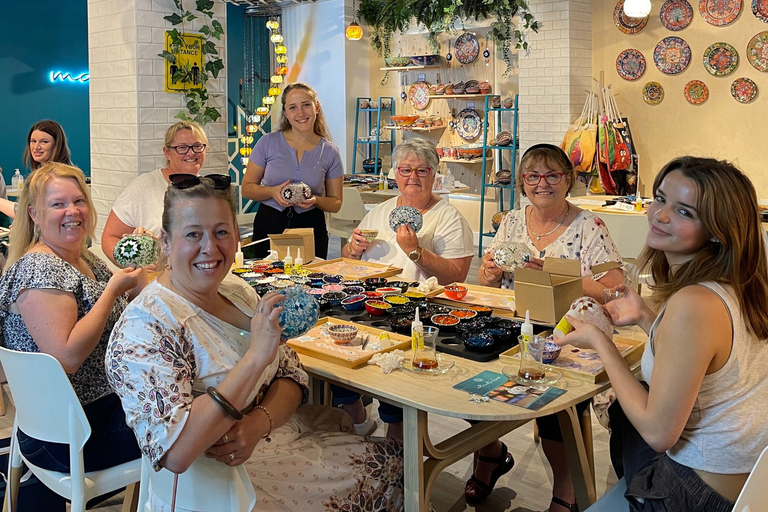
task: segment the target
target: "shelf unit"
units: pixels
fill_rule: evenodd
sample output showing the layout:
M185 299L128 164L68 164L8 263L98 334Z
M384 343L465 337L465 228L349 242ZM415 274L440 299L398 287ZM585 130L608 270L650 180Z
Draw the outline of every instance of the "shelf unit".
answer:
M514 104L512 108L492 108L489 103L489 98L495 95L487 95L485 99L484 118L482 169L482 185L480 197L480 228L478 248L478 257L482 257L483 249L483 237L495 237L495 231L483 232L485 208L485 197L487 188L495 188L498 192L499 211L510 210L514 207L514 192L517 157L519 147L518 130L519 113L518 104L518 94L514 98ZM502 162L501 153L505 151L511 151L510 159L511 183L507 185L492 183L486 183L487 169L487 162L492 159L487 156L487 149L493 150L494 154L498 152L498 161ZM489 145L488 133L490 129L489 116L493 116L495 124L495 134L502 130L503 122L502 116L506 113L511 113L512 118L511 125L512 140L508 146ZM509 190L509 208L504 208L504 190Z
M361 101L366 101L370 104L373 98L363 97L359 97L356 101L356 111L354 139L353 161L351 174L357 174L356 162L358 145L362 145L366 148L367 158L374 158L375 164L373 174L379 174L381 170L379 163L380 146L383 144L387 145L391 158L394 142L394 131L392 131L389 140L383 140L381 137L383 128L393 130L394 127L384 126L384 122L391 124L391 115L395 115L395 103L393 97L378 97L378 108L360 108ZM366 128L365 136L366 140L361 140L360 135L360 119L362 113L364 119L363 124ZM368 140L373 128L377 129L375 139ZM389 108L383 108L384 99L389 101ZM382 114L390 118L382 119Z

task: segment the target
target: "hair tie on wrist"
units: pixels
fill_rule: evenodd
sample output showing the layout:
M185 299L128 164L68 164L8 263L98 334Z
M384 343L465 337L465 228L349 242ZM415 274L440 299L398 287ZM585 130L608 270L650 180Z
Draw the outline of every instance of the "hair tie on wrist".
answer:
M237 421L243 420L243 413L238 410L234 405L221 395L215 387L211 386L206 389L207 393L220 408L231 417Z

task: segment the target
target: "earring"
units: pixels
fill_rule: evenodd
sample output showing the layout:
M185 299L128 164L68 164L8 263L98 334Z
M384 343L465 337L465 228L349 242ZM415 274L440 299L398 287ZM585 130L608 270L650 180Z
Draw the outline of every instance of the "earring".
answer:
M38 224L35 224L33 230L34 241L37 242L40 240L40 228Z
M716 243L720 243L720 241L716 238L714 237L710 239L711 242Z

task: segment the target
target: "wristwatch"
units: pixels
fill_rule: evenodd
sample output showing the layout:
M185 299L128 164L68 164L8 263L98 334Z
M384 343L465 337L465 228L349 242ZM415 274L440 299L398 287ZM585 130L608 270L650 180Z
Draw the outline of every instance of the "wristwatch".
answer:
M408 258L413 261L418 262L421 257L422 251L423 251L423 247L419 246L413 251L412 251L408 254Z

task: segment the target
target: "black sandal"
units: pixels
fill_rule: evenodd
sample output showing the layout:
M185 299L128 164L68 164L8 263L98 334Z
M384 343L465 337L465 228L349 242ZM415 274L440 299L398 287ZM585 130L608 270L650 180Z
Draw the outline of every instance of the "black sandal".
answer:
M578 504L576 503L570 504L559 498L553 496L552 498L552 502L569 510L569 512L579 512Z
M479 461L483 462L496 464L497 466L493 471L490 478L490 482L486 484L473 475L470 477L465 486L465 499L468 504L473 506L482 503L490 494L493 490L498 479L512 469L515 463L511 453L508 452L506 445L502 442L502 450L501 455L497 457L481 456L476 457ZM470 486L475 490L473 494L466 493Z

